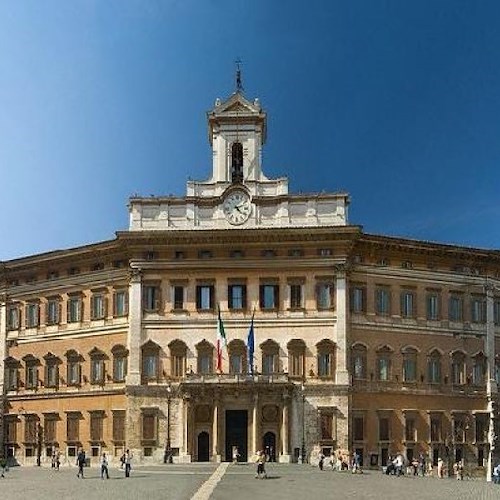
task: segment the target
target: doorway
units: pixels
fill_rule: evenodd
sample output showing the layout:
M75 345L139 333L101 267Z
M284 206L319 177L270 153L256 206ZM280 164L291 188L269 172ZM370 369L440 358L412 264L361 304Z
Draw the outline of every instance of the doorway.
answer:
M246 462L248 459L247 453L248 427L248 414L247 410L226 410L225 429L225 461L232 461L232 455L233 447L236 446L240 455L239 460Z
M197 462L208 462L210 459L209 440L209 436L208 432L203 431L198 434L197 445Z
M266 432L263 437L263 450L267 457L268 456L269 461L274 462L276 461L276 434L272 432Z

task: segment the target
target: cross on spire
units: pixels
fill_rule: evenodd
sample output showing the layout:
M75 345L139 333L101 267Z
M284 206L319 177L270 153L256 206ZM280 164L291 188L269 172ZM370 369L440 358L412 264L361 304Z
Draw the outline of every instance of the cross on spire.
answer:
M240 66L242 62L239 58L235 61L236 67L236 92L242 92L243 88L241 76L241 70Z

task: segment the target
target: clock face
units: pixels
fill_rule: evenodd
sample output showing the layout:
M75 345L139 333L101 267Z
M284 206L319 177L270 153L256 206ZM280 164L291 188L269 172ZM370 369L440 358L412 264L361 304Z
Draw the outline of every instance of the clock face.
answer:
M239 190L232 190L225 199L223 203L223 211L226 218L230 223L236 225L241 224L248 220L251 213L251 205L249 196L245 191Z

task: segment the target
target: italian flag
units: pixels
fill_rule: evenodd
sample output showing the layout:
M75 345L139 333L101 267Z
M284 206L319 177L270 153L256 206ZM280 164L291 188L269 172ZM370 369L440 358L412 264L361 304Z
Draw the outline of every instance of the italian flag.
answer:
M217 334L217 372L222 374L222 350L223 346L227 348L227 341L221 316L220 309L219 307L218 310Z

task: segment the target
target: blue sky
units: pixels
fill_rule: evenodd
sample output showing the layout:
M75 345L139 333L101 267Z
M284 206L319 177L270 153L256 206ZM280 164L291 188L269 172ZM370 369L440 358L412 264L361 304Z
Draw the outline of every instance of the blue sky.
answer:
M498 249L500 245L500 1L449 0L323 0L249 0L84 0L3 0L0 4L0 208L1 212L0 261L114 238L115 231L128 228L127 198L131 195L183 195L187 178L206 179L212 172L205 116L217 97L227 98L234 89L234 60L243 60L243 82L247 98L259 97L268 114L268 138L263 157L264 172L270 177L289 175L291 192L347 191L351 194L350 223L363 225L365 232Z

